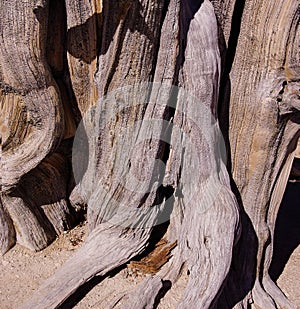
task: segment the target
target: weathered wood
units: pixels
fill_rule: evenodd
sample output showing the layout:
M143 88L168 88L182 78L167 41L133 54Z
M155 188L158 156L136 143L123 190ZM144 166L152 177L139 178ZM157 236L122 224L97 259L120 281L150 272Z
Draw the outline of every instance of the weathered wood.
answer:
M153 205L156 195L164 193L154 188L156 183L165 172L148 163L149 159L157 157L166 161L168 175L163 186L183 189L175 203L177 208L182 206L183 218L179 229L177 254L181 265L187 262L191 278L181 305L208 308L220 290L231 263L231 253L236 234L238 219L237 205L230 189L229 179L218 146L218 124L214 119L218 95L218 83L220 76L220 56L218 51L217 26L213 8L208 1L195 7L190 2L181 7L179 2L171 1L171 9L165 18L164 27L172 28L171 34L163 31L157 62L165 62L164 70L156 70L154 77L155 82L171 79L187 89L193 95L190 99L187 93L179 92L174 104L169 103L170 97L176 90L169 86L155 84L150 88L141 84L128 90L123 97L121 91L114 92L102 101L100 111L96 109L93 114L94 122L87 117L85 124L90 121L97 129L97 121L103 111L107 111L101 119L105 124L99 132L101 143L91 141L89 150L90 162L86 173L80 186L86 192L91 191L88 202L88 218L91 231L96 230L107 220L118 226L111 226L110 237L102 240L102 245L108 248L100 252L95 237L88 240L87 244L97 259L111 251L110 259L118 261L118 265L124 262L124 257L110 248L115 247L120 235L128 237L133 233L138 241L140 228L151 227L142 233L146 241L150 236L151 228L155 224L165 207L171 207L167 202L158 207ZM146 14L133 7L129 9L125 20L120 20L113 41L121 45L113 47L120 50L113 66L110 52L99 57L100 68L99 89L104 94L109 89L128 83L132 77L142 75L149 76L154 64L153 60L154 44L158 44L160 24L156 21L160 7L153 7L149 12L150 16L144 19L149 22L143 27L144 36L132 31L133 14ZM70 288L75 290L81 282L75 281L71 287L67 280L85 277L88 272L81 266L83 262L83 252L76 257L78 274L74 274L73 261L68 264L40 290L25 307L60 305L70 294ZM144 189L148 189L150 193L146 195L140 187L130 187L130 191L119 184L128 184L128 175L134 172L138 160L138 172L143 171L148 180L143 181ZM173 155L168 156L167 147L161 148L161 141L156 141L156 132L163 133L166 128L163 121L158 125L156 119L165 120L173 129L172 136L169 142L172 146ZM143 61L138 64L132 64L126 59L144 44ZM191 186L190 164L197 164L193 167L199 170L196 180L196 189ZM127 252L128 259L133 256L134 248L123 242L121 248ZM90 265L90 276L95 275L99 270L94 263L95 259ZM175 45L184 38L188 44L177 49ZM210 281L199 275L212 270ZM198 158L194 158L192 143L196 144ZM168 40L175 48L171 49L165 43L165 32ZM60 288L55 288L53 283L59 280L62 284ZM150 290L155 294L148 299L156 299L157 288ZM109 139L111 130L119 135L113 134L113 144ZM145 100L149 95L151 104L144 105ZM119 99L124 105L122 110L118 109ZM136 149L142 140L142 152ZM116 78L125 71L125 78ZM87 136L92 134L87 124ZM207 170L200 170L200 166L208 166ZM154 142L144 144L145 138ZM126 98L131 104L126 109ZM128 128L123 135L121 127ZM186 156L181 156L184 147ZM137 122L136 126L131 125L132 121ZM124 39L118 40L122 34ZM130 210L138 207L138 211ZM140 246L141 240L135 244ZM134 73L127 73L134 69ZM105 183L107 188L103 189Z
M10 236L9 247L16 241L33 250L39 250L45 247L60 233L64 230L71 227L74 222L72 211L68 203L67 181L70 176L65 147L61 142L61 138L68 138L74 135L76 127L65 91L60 97L60 91L64 86L58 87L53 76L48 64L47 55L51 58L49 63L56 67L58 73L63 70L63 60L54 52L52 57L46 45L48 34L48 1L38 4L28 1L12 2L1 2L0 41L0 75L1 137L1 198L5 216L2 218L4 226L1 232L6 236L8 226L10 235L16 234L16 238ZM8 243L2 239L1 243L7 247ZM61 149L56 150L59 145Z
M22 181L15 190L9 193L1 195L2 203L14 224L16 231L16 241L29 249L37 251L42 249L46 246L65 230L71 228L75 220L75 214L68 202L66 179L68 174L68 165L63 154L56 152L46 159L36 168L24 176Z
M50 308L57 308L83 284L92 278L96 275L103 276L112 270L125 263L133 257L141 253L145 248L146 243L148 239L148 231L141 231L135 234L122 236L115 233L115 227L109 224L102 224L94 230L89 236L87 241L63 266L57 273L43 284L35 295L26 303L21 306L21 308L31 308L35 307Z
M98 97L96 84L94 82L94 76L97 70L97 57L99 53L101 28L102 28L102 5L100 1L75 1L77 2L66 0L65 5L67 24L66 44L68 67L70 74L70 82L79 109L82 113L86 112L88 108L96 102Z
M59 142L64 127L62 107L57 87L49 71L45 57L48 13L46 8L42 10L35 7L34 3L27 1L19 2L13 1L1 3L1 22L0 26L1 32L0 50L1 58L1 108L6 115L5 119L6 133L2 139L2 174L1 180L2 190L8 190L17 184L21 177L38 165L42 160Z
M9 215L6 210L3 206L2 203L2 199L0 199L0 221L1 237L0 241L1 249L1 253L3 254L7 252L15 243L15 230L13 226L13 223Z
M157 304L156 297L159 293L163 287L163 283L161 279L157 276L153 276L155 277L149 277L146 279L144 281L137 289L133 295L129 295L128 298L127 303L123 304L123 308L154 308Z
M272 257L275 222L295 154L296 145L300 134L299 117L300 60L299 55L299 3L293 0L197 1L166 0L108 1L64 1L46 0L36 3L7 1L0 4L0 64L1 108L6 118L1 119L2 169L0 210L1 248L4 253L17 241L34 250L39 250L73 222L73 209L87 209L90 236L80 250L24 304L23 308L54 308L59 306L83 284L95 276L107 276L110 271L128 262L146 250L153 238L154 225L170 221L164 236L164 256L161 260L166 264L153 266L153 254L132 263L151 270L150 275L133 291L121 298L127 308L151 308L157 305L167 282L171 289L185 265L189 275L188 283L178 306L184 308L295 308L270 278L268 272ZM70 197L73 208L69 204L69 145L61 139L73 138L80 116L81 121L74 140L73 169L77 183ZM219 122L228 148L228 158L225 153ZM20 44L25 40L33 44Z
M268 269L271 261L275 222L290 170L299 133L299 78L300 74L298 46L299 42L299 3L295 1L245 1L245 4L236 2L236 9L235 24L240 20L240 31L236 45L228 51L227 60L231 61L232 53L235 55L226 90L230 94L229 117L229 135L233 178L241 197L241 204L247 217L248 224L244 230L233 264L237 272L228 282L229 295L235 295L236 300L247 307L246 303L254 302L256 306L263 308L289 308L293 307L270 279L268 273ZM232 28L232 33L239 28ZM249 264L254 268L249 270ZM228 307L233 307L232 302ZM224 304L220 305L225 308Z

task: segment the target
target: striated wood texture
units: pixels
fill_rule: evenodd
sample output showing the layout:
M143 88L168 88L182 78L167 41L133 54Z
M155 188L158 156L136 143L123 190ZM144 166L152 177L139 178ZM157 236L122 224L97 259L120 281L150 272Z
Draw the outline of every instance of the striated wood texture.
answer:
M239 193L243 219L245 223L240 243L235 252L232 270L224 294L234 295L240 307L244 307L253 302L258 308L294 308L270 278L268 272L272 256L272 248L276 218L290 172L299 135L299 101L300 81L299 44L300 40L299 29L299 1L245 1L245 3L235 2L235 15L232 22L232 34L228 41L228 48L226 58L229 63L225 64L225 75L223 104L229 109L229 131L231 166L232 175ZM234 303L230 302L229 307L233 307ZM233 65L229 74L228 68ZM234 29L239 32L233 34Z
M1 203L5 210L2 232L2 253L6 252L16 241L33 250L40 250L49 244L59 233L73 225L74 215L68 201L68 182L70 171L70 164L67 159L68 151L67 143L61 139L71 137L75 132L76 126L69 107L61 94L47 61L48 3L43 3L44 7L29 1L15 2L2 1L0 5L1 13L0 29L1 33L0 50L0 65L1 139Z
M268 272L271 263L276 217L295 155L299 132L299 88L300 84L299 43L299 2L294 0L194 1L190 0L70 1L45 0L33 2L25 1L0 2L0 14L1 142L1 194L0 207L1 249L5 253L16 241L34 250L40 250L75 221L76 213L86 208L90 234L86 242L62 268L42 285L23 306L23 308L58 308L82 285L95 276L108 276L111 271L129 262L150 274L137 288L121 298L125 308L152 308L157 306L161 297L180 277L184 268L190 277L177 308L295 308L270 278ZM72 160L75 183L70 168L70 152L74 135ZM139 256L150 251L146 257Z

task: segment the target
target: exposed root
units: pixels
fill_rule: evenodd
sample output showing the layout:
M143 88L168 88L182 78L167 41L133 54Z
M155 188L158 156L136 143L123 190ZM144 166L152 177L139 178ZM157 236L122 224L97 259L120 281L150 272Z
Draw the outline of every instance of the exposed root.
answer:
M1 253L4 254L14 245L16 241L15 236L15 231L12 220L5 210L2 203L2 196L0 196L0 231L1 229L0 247Z
M296 309L296 305L292 304L288 299L286 296L274 282L270 277L269 275L265 275L263 278L263 285L266 292L272 297L278 308L291 309Z
M108 224L102 224L95 229L88 238L85 244L60 268L58 272L51 277L36 291L28 302L21 306L21 308L57 308L83 284L91 279L95 276L105 276L108 272L129 261L130 259L139 254L145 249L151 230L141 230L138 232L120 236L120 230L113 228Z
M163 287L163 283L160 277L156 276L152 276L154 277L149 277L144 280L138 287L134 292L128 295L128 300L125 304L123 308L134 309L145 308L150 309L154 308L155 302L156 302L156 298L160 291Z

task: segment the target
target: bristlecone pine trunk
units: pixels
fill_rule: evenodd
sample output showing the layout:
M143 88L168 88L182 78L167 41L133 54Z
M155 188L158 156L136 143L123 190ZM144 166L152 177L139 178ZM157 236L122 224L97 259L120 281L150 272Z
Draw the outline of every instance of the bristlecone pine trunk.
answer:
M152 269L151 274L137 288L116 301L115 305L124 308L155 308L167 288L171 288L185 270L188 274L188 282L177 308L295 308L270 278L269 269L272 258L276 218L295 155L300 129L299 0L123 0L117 1L101 0L0 0L0 27L1 183L0 209L1 249L4 255L16 242L36 251L44 248L64 230L72 227L86 208L90 235L85 243L63 267L43 284L22 307L27 308L56 308L63 304L82 285L95 276L108 276L111 271L148 252L148 256L135 263L137 267ZM80 172L74 178L71 166L72 143L78 126L90 140L75 153ZM153 244L159 249L159 266L151 261ZM219 136L222 130L227 150L225 160ZM133 175L137 181L129 184ZM97 125L97 116L102 119Z

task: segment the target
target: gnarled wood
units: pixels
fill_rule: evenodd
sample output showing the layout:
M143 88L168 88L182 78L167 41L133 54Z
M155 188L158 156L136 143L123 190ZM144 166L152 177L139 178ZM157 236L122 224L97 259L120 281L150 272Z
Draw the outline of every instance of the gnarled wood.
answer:
M47 49L48 19L49 1L45 1L39 5L29 1L15 2L17 1L1 2L1 16L0 29L1 33L0 46L1 78L0 82L1 130L1 203L4 209L3 223L6 222L1 232L12 235L16 234L16 241L33 250L39 250L45 247L60 233L65 229L70 228L74 221L71 209L68 204L67 183L69 176L67 159L64 152L52 154L61 143L61 139L71 137L75 132L75 123L64 93L60 97L60 91L50 70L47 60ZM4 247L8 246L3 237L1 241ZM14 244L13 237L10 237L9 246Z
M107 111L101 119L105 124L96 135L101 136L99 144L91 141L88 155L98 161L91 160L80 186L88 194L88 220L92 235L104 225L106 220L115 224L109 228L108 238L102 233L102 245L108 249L99 251L98 246L100 240L92 237L86 242L93 257L93 262L89 262L88 271L83 267L87 248L83 247L79 254L71 260L35 294L25 307L41 306L46 307L58 306L81 284L97 273L102 275L112 268L107 264L101 272L95 261L107 256L118 266L138 253L137 249L149 239L153 224L158 220L161 213L172 206L167 198L163 196L165 188L170 188L174 191L182 188L175 201L175 208L182 210L182 220L176 228L180 234L169 236L177 238L179 250L174 258L180 265L176 269L186 263L190 272L190 280L180 305L208 308L219 292L230 267L232 247L235 240L238 223L238 214L236 202L230 190L229 178L218 147L218 126L212 115L216 116L216 107L218 95L218 83L220 76L220 57L218 49L217 26L213 8L208 1L195 7L190 2L181 7L178 1L170 1L170 10L164 18L163 28L171 28L172 33L162 32L161 42L157 57L157 63L165 62L164 70L155 70L154 81L161 82L170 77L193 94L192 99L180 90L173 106L169 106L170 95L176 90L169 86L154 84L152 88L137 85L126 92L126 98L121 91L114 92L100 103L100 111L96 110L92 113L95 120L86 119L87 136L92 135L87 124L95 121L93 128L97 128L97 121L102 111ZM137 32L131 32L133 14L146 14L146 3L140 2L145 11L139 11L134 6L128 10L126 17L117 28L114 41L121 45L113 47L120 50L112 67L109 51L99 58L100 68L99 89L103 93L109 89L130 81L131 76L149 75L154 65L152 53L156 50L153 45L158 43L160 25L157 20L160 6L153 7L143 19L148 21L141 29L144 35ZM138 161L138 170L143 172L147 178L142 185L151 192L146 195L140 187L130 187L130 191L119 184L127 184L126 179L134 170ZM160 128L155 119L162 119L173 126L169 143L172 145L172 153L158 139L156 143L156 132L167 134L163 121ZM199 166L208 166L207 170L199 171L196 180L196 188L190 185L190 165L195 160L192 143L195 143ZM144 60L137 65L126 60L139 46L144 46ZM164 160L169 168L165 171L147 165L149 160L155 156ZM128 258L112 249L124 237L132 240L130 245L123 241L120 248ZM116 104L127 99L130 103L130 108L123 107L120 112ZM163 188L155 189L156 182L167 174ZM149 297L153 302L160 289L152 288ZM176 49L176 43L183 37L188 44ZM160 205L154 206L158 195L167 200ZM127 73L125 78L117 80L118 74L133 70L135 74ZM112 129L120 135L113 134L113 142L109 142ZM149 95L151 104L146 105L142 104ZM211 271L209 279L199 275ZM74 273L74 260L78 261L76 268L78 274ZM61 281L61 287L54 287L57 280ZM142 152L135 147L140 145L139 139L142 143ZM172 44L175 49L170 49L168 44ZM123 134L122 127L128 128ZM132 121L136 122L137 126L131 125ZM108 68L100 67L107 63ZM139 104L135 105L134 100L138 100ZM114 113L123 117L114 117ZM185 149L184 158L181 149ZM132 211L136 206L139 211ZM104 183L108 187L103 190ZM132 233L136 241L131 239Z
M245 1L244 7L236 1L236 12L241 16L236 16L241 22L237 45L228 51L227 61L233 56L229 53L236 53L229 77L226 92L230 91L229 134L233 178L241 197L241 203L245 213L245 220L249 221L244 231L233 264L238 273L234 274L233 267L231 273L234 279L228 281L229 295L235 295L241 306L253 302L257 306L263 308L289 308L293 307L276 285L269 279L268 270L272 255L272 247L276 217L290 171L297 139L299 135L299 78L300 74L298 46L299 42L299 3L295 1ZM232 302L228 307L233 307ZM224 304L220 305L225 308Z
M42 11L36 8L34 4L26 1L21 2L11 1L1 3L1 22L0 26L1 32L0 52L1 70L1 109L6 116L3 122L6 129L5 134L2 138L2 155L1 159L2 169L1 181L2 189L6 191L16 185L22 176L37 166L42 160L59 142L63 129L63 112L58 90L46 64L45 53L46 48L47 22L48 18L47 7Z
M299 88L300 84L299 49L299 3L293 0L197 1L188 0L76 1L44 0L31 5L29 1L1 3L0 12L2 37L0 44L1 109L6 116L1 119L2 164L3 174L0 207L1 248L4 253L17 241L34 250L43 248L62 230L71 226L75 210L86 208L90 235L79 251L24 304L23 308L57 308L83 284L95 276L108 276L110 271L140 256L154 239L158 224L168 222L160 238L164 239L161 262L155 268L155 252L131 264L140 266L151 273L137 288L116 301L129 308L151 308L157 305L165 290L171 288L181 275L182 268L187 269L189 279L178 308L295 308L271 279L268 272L272 257L275 222L287 180L291 170L299 134ZM77 182L69 200L71 181L68 138L72 138L82 116L74 141L73 170ZM226 159L219 121L228 149ZM25 40L32 44L20 44Z

